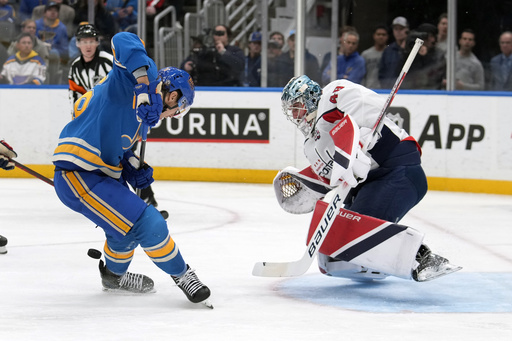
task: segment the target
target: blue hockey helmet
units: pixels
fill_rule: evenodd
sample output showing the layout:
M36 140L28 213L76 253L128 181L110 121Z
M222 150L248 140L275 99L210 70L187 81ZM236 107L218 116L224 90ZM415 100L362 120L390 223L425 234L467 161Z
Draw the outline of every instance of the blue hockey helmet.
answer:
M177 90L181 95L177 103L178 110L176 112L173 117L175 118L182 117L188 113L193 102L195 94L194 85L191 77L186 71L172 67L167 67L158 71L158 77L162 82L163 99L165 99L166 94Z
M318 83L312 80L306 75L292 78L284 88L281 97L283 112L288 119L294 123L305 136L308 136L314 125L322 90Z

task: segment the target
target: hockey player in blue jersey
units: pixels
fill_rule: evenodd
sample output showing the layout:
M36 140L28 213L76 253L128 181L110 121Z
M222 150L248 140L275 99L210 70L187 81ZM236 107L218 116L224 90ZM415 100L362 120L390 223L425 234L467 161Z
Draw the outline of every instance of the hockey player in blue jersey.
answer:
M126 272L138 244L157 266L171 276L190 301L208 304L209 288L202 283L184 260L178 247L170 236L166 222L160 213L152 205L148 205L128 188L127 182L135 188L145 188L153 182L153 169L146 164L139 168L138 160L131 150L132 145L142 136L145 130L156 125L160 119L183 116L187 113L194 98L194 85L188 73L179 69L168 67L157 72L155 64L147 54L142 41L133 33L121 32L112 37L112 49L114 57L114 67L99 84L76 101L73 120L65 126L61 133L53 157L55 168L55 189L61 201L71 209L84 215L104 230L106 237L104 248L105 264L100 260L100 272L104 289L145 293L153 291L153 281L147 276Z

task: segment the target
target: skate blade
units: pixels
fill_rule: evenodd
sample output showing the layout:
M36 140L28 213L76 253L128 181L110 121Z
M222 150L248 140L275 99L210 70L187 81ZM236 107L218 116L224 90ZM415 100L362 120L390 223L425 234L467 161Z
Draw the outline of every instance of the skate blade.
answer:
M103 288L103 291L108 293L110 294L122 296L136 296L150 294L156 293L156 289L154 289L154 288L146 292L135 292L121 289Z
M207 308L214 309L214 308L211 302L207 299L201 302L198 302L206 306Z
M438 270L439 271L432 272L434 271L425 271L422 273L418 274L418 282L421 282L430 281L449 274L453 273L462 269L462 268L463 267L447 263L449 264L445 264L443 268Z

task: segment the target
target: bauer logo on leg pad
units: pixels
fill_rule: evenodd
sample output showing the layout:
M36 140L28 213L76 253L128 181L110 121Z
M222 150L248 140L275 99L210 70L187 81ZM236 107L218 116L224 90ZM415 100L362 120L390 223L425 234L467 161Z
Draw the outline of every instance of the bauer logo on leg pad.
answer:
M329 225L330 221L334 219L336 215L338 204L342 200L337 193L332 202L332 206L329 207L327 212L324 218L319 225L314 225L318 227L317 231L309 231L308 237L307 239L309 247L308 248L308 252L310 257L314 257L317 247L322 244L322 240L324 239L325 230Z

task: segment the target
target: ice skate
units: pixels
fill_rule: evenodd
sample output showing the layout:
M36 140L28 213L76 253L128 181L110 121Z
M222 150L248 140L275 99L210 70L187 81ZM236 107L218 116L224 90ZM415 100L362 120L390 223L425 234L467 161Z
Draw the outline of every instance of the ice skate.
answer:
M419 263L418 267L413 271L412 276L414 280L418 282L422 282L432 280L440 277L457 271L463 268L449 263L448 259L432 253L429 248L425 245L421 245L416 258Z
M213 305L207 300L210 295L210 291L208 287L203 284L198 278L194 271L190 267L187 263L187 270L181 277L171 276L177 285L185 294L190 301L194 303L202 303L208 307L213 309Z
M8 242L7 238L4 238L6 237L0 235L0 254L5 254L7 253L7 249L6 246Z
M137 293L149 293L154 292L154 283L152 279L144 275L127 272L124 275L120 276L113 273L107 269L102 260L100 260L99 267L102 280L103 289L106 291L113 291Z

